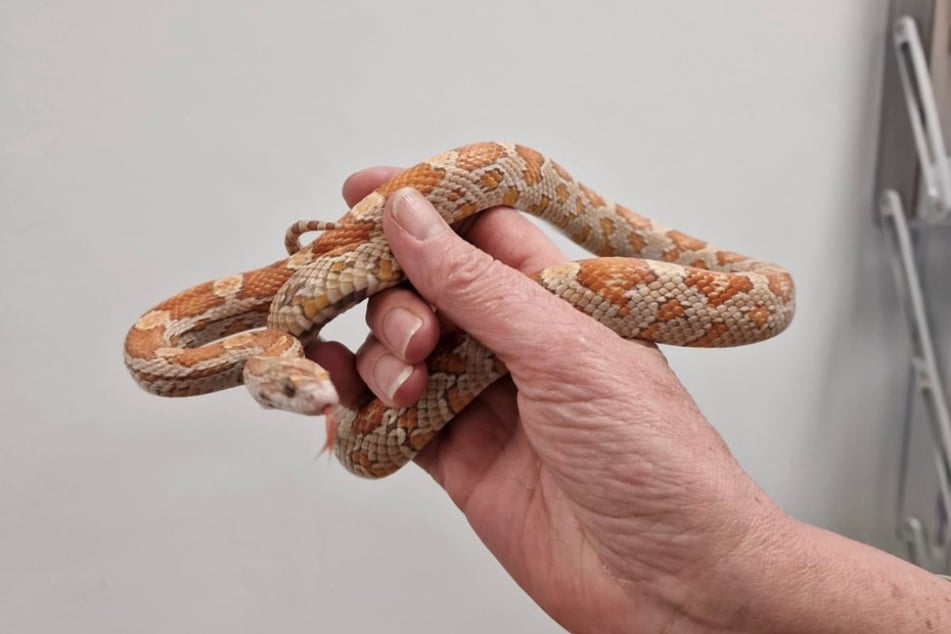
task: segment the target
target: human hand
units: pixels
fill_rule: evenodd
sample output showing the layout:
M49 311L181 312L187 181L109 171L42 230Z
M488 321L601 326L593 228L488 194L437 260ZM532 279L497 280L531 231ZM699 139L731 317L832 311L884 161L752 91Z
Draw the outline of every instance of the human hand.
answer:
M389 201L385 229L401 263L426 301L407 288L394 289L371 298L367 318L373 332L356 357L356 367L364 382L391 407L411 404L426 386L425 360L447 322L457 324L495 351L511 371L511 379L498 382L465 409L416 459L444 487L503 565L546 611L569 628L589 627L604 631L621 624L660 623L674 617L662 606L671 600L649 589L682 594L684 581L701 577L746 539L751 519L732 516L727 498L760 495L735 464L716 432L704 421L656 347L624 340L554 297L523 276L565 259L538 229L513 209L495 209L479 215L466 235L483 252L463 242L441 223L433 226L443 232L419 243L400 231L390 215L395 196ZM313 358L330 369L344 400L355 400L362 384L354 373L346 372L345 355L337 346L316 347ZM344 188L347 201L351 205L396 171L376 169L353 176ZM762 503L755 521L763 522L774 510ZM428 205L409 191L411 205Z
M371 298L366 316L372 332L354 360L337 344L316 345L310 356L330 370L343 400L354 401L366 385L389 406L406 406L418 398L426 384L425 359L445 328L461 327L497 354L512 373L484 392L449 424L415 459L447 492L503 566L546 612L571 631L773 631L820 631L802 610L804 578L791 576L799 561L817 565L802 553L830 544L832 537L790 520L744 474L654 346L622 340L611 331L552 296L524 275L565 259L537 228L512 209L482 212L466 231L471 245L452 232L418 193L402 190L389 198L384 219L385 234L415 289L396 288ZM353 175L343 190L350 205L399 170L379 168ZM847 554L855 549L850 543L836 547ZM826 613L820 622L834 625L837 621Z

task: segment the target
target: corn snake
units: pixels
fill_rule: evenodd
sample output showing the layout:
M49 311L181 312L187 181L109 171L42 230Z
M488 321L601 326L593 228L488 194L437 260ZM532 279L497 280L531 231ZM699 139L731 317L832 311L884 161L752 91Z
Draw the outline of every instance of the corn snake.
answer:
M621 337L682 346L735 346L764 340L781 332L794 316L794 289L791 276L779 266L720 249L678 231L671 230L606 199L573 179L560 165L529 148L514 144L491 142L460 147L420 163L380 186L334 223L303 221L291 226L284 241L290 257L258 269L209 281L174 295L143 315L131 328L125 340L125 363L137 382L149 392L164 396L197 395L245 384L261 405L312 415L328 414L328 441L345 468L364 477L383 477L407 463L452 417L507 371L489 350L462 332L445 336L427 362L430 378L424 396L410 408L390 409L374 399L353 410L339 404L327 372L303 356L303 344L316 340L323 325L364 298L403 282L405 277L382 235L381 217L386 196L402 187L413 187L427 197L451 224L498 204L510 206L548 221L599 258L552 266L532 276L539 284L614 330ZM317 229L323 232L306 247L300 247L300 235Z

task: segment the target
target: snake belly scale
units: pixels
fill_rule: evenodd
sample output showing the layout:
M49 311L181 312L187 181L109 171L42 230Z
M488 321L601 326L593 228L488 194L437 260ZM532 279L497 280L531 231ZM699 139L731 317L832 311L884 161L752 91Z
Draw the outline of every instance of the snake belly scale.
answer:
M384 477L407 463L458 412L507 371L491 352L464 332L447 335L427 361L430 377L425 395L411 407L390 410L377 399L351 409L339 404L327 372L303 356L303 345L316 339L322 326L363 299L406 279L382 234L382 216L385 197L403 187L413 187L430 200L450 224L494 206L507 205L546 220L599 258L552 266L532 276L539 284L624 337L680 346L733 346L758 342L780 333L789 323L794 313L794 287L790 274L777 265L731 252L661 225L607 199L573 179L561 166L534 150L517 144L490 142L460 147L418 164L382 185L335 222L301 221L290 228L284 241L290 257L258 269L206 282L171 297L143 315L131 328L125 341L125 361L134 378L146 391L163 396L197 395L245 384L259 404L306 414L328 414L328 437L340 462L349 470L364 477ZM324 231L308 245L300 247L300 235L311 230Z

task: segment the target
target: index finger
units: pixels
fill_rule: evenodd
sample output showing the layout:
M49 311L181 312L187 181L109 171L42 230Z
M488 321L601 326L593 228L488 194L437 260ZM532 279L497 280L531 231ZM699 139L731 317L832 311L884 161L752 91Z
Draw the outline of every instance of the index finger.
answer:
M495 207L477 214L476 219L466 233L466 238L477 247L509 266L527 274L535 273L549 266L564 262L567 258L539 227L532 223L524 214L513 208L507 207Z
M353 206L385 182L401 173L403 168L391 166L374 166L351 174L345 181L342 187L343 198L348 206Z

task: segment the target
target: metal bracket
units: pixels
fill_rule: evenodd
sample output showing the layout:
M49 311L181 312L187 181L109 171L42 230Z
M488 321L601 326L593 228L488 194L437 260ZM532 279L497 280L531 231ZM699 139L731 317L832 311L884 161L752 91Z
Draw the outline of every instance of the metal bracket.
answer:
M911 17L903 16L894 25L893 38L898 60L898 66L921 171L921 180L925 195L921 199L923 206L918 215L922 218L937 220L946 219L951 213L951 175L936 103L925 56L915 21Z
M883 112L883 149L902 150L904 159L898 160L886 151L880 155L878 216L883 229L891 238L889 251L898 286L902 291L912 346L907 394L896 517L899 539L906 545L908 558L916 564L942 572L951 572L951 410L935 347L935 339L928 318L927 295L919 271L925 261L917 247L924 233L951 226L951 171L927 60L916 21L908 14L898 13L891 32L899 81L893 81L890 88L900 87L909 123L914 152L906 152L909 131L900 124L900 111L892 107ZM923 482L928 488L924 500L931 496L933 482L936 493L934 510L912 516L909 510L910 473L930 452L934 476ZM916 453L916 460L912 458L912 438L918 404L923 405L928 423L928 454ZM926 13L932 22L946 29L947 0L937 0L926 8L922 2L913 5L920 20ZM917 173L913 179L904 178L915 165L916 157ZM883 178L882 168L886 164L892 171L890 177ZM896 93L886 90L885 98L889 104ZM912 212L907 213L902 198L911 202ZM899 0L893 6L903 5Z
M931 329L927 318L925 299L917 269L917 261L907 219L899 196L894 190L886 190L880 199L880 211L884 226L890 230L893 245L892 258L898 279L906 297L905 309L909 322L913 347L906 411L899 494L896 512L900 538L907 546L909 559L917 564L949 570L951 559L951 432L951 413L937 361ZM910 466L910 442L914 403L919 398L925 402L932 423L933 457L939 492L931 536L922 519L907 515L907 483Z

